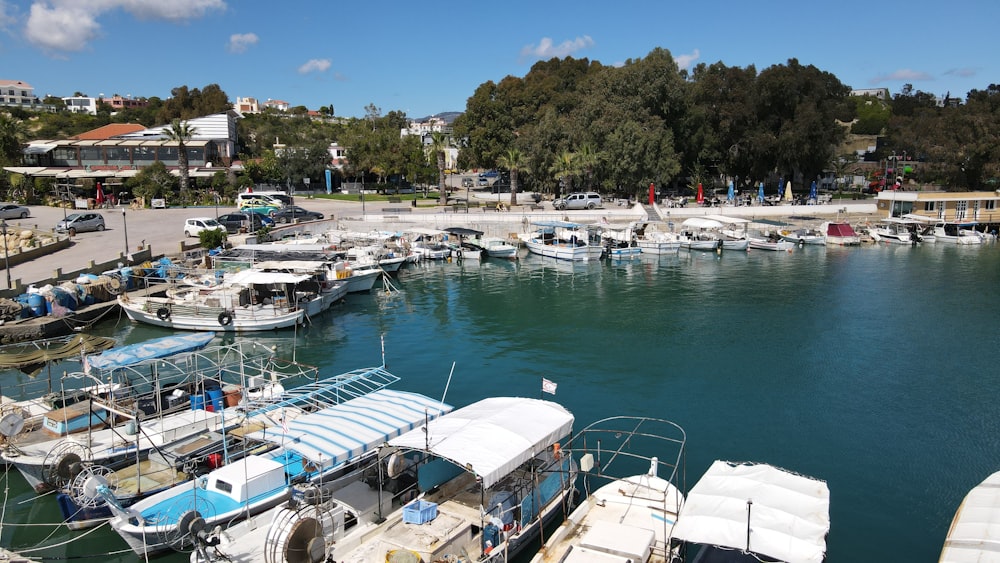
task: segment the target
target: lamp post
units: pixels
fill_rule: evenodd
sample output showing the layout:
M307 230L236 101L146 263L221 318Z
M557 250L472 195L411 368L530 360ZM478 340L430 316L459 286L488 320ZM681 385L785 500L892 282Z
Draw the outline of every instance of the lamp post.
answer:
M125 246L125 255L126 263L130 262L129 257L129 250L127 232L127 225L126 210L123 205L121 208L123 219L124 242Z
M4 251L5 267L7 286L8 290L12 289L11 276L9 268L9 254L7 242L7 224L5 220L0 219L0 233L2 231Z

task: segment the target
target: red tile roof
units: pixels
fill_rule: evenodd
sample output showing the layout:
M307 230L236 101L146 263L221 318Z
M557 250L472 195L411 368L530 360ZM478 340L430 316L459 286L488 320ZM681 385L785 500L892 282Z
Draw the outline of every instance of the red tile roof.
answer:
M69 138L79 140L106 140L117 136L144 130L147 128L140 124L124 124L112 123L80 134Z

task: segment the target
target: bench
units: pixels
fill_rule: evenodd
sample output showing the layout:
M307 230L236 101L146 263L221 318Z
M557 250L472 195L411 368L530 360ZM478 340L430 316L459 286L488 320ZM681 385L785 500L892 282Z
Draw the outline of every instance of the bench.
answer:
M402 203L402 202L401 198L397 197L393 197L391 196L387 198L388 203L393 203L397 204Z
M388 214L409 213L412 209L408 207L389 207L387 208L382 208L382 214Z

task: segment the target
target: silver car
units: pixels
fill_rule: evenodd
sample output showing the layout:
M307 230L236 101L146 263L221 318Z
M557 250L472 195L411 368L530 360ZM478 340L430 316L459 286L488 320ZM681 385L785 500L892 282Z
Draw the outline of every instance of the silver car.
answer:
M30 209L20 205L9 203L0 203L0 219L26 219L30 214Z
M89 212L85 213L75 213L67 216L65 220L59 222L56 227L56 232L66 232L74 236L77 232L96 231L101 231L105 230L105 224L104 217L98 213Z

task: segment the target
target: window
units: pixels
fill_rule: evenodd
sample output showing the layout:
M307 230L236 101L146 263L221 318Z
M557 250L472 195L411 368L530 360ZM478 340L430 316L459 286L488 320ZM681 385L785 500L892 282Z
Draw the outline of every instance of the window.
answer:
M221 480L217 480L215 489L222 491L226 493L231 493L234 487L230 484Z
M200 165L205 163L205 149L200 147L195 148L186 148L187 157L190 165Z
M155 160L155 147L150 147L140 146L134 148L133 153L134 160L137 162L149 163Z
M128 147L120 147L117 146L113 147L106 147L105 149L108 165L126 165L130 163L129 151Z
M968 202L964 200L956 201L955 216L956 220L965 220L968 208Z
M928 201L924 203L924 211L931 212L935 211L937 209L936 204L937 202L932 201Z
M104 163L102 152L100 147L93 146L91 147L80 147L80 158L83 165L105 164Z
M995 211L996 209L996 200L986 200L984 203L983 209L989 211Z
M58 166L77 166L78 164L76 149L71 147L58 147L52 150L52 155L53 165Z
M178 159L178 147L160 146L157 150L157 159L165 164L171 163L176 164Z

